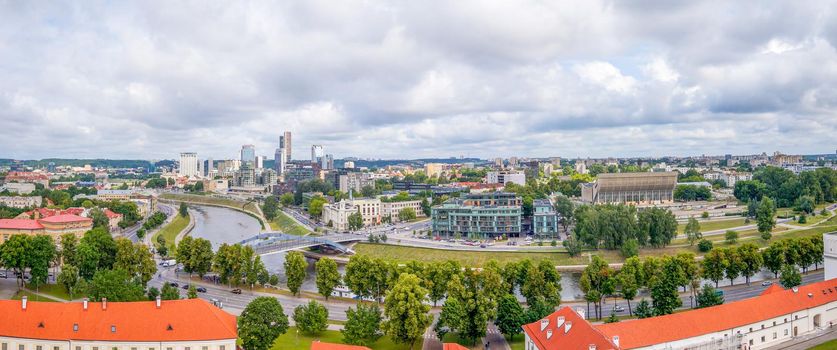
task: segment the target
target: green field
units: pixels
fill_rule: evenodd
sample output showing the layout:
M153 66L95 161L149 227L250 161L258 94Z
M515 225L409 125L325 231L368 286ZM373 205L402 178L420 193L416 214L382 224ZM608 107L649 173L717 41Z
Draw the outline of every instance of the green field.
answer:
M290 327L286 333L275 340L272 350L309 350L312 342L316 340L321 342L336 343L342 344L342 334L338 331L327 330L316 336L305 335L301 333L297 334L296 327ZM374 350L408 350L410 346L395 344L386 336L381 338L374 344L368 347ZM419 343L416 347L420 347Z
M704 221L698 220L700 224L700 231L703 232L718 230L749 225L745 223L745 218L735 218L737 219L714 220L708 221ZM687 223L678 223L677 233L682 234Z
M29 301L52 302L60 302L57 300L40 296L28 291L24 290L20 290L11 298L14 300L20 300L23 296L27 297Z
M286 214L280 210L277 210L276 216L273 220L269 222L271 230L278 231L288 234L302 236L312 233L311 231L307 229L303 226L299 224Z
M559 251L524 251L512 252L447 250L439 249L376 244L362 242L355 245L353 249L356 253L368 255L374 258L381 258L403 263L413 260L428 262L435 262L451 260L457 261L464 266L471 266L478 267L493 259L501 262L518 261L526 259L539 260L545 259L551 261L557 265L583 265L589 262L587 256L570 257L567 253ZM596 253L609 261L621 261L617 251L601 251Z
M244 202L221 198L207 196L188 194L181 194L163 193L160 197L164 199L200 204L230 207L241 211L257 219L264 229L264 224L261 219L256 204L252 202Z
M837 340L831 340L813 347L812 347L807 350L832 350L837 349Z
M169 250L173 255L173 251L175 244L175 239L178 234L189 224L189 217L183 217L176 213L174 218L171 223L167 224L152 237L152 242L156 242L157 236L162 235L166 240L167 246Z
M39 286L37 290L38 293L47 295L53 297L57 299L67 300L71 300L69 295L64 288L64 287L58 284L47 284ZM25 287L35 292L36 288L29 284Z

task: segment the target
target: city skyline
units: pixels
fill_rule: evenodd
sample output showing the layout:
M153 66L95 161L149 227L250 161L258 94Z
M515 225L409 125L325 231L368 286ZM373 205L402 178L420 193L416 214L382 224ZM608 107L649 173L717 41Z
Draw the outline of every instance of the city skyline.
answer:
M311 144L321 145L337 158L349 156L386 159L459 156L487 158L498 156L618 157L772 152L777 149L790 154L831 153L837 122L835 82L837 78L837 26L831 2L776 2L751 12L747 4L700 2L677 4L630 4L592 1L572 6L496 2L427 4L339 3L205 5L128 3L93 5L17 3L5 4L1 13L4 55L0 58L0 112L0 157L27 159L52 157L89 158L171 159L187 149L216 159L231 158L241 144L254 144L259 155L271 155L283 130L293 130L298 159Z

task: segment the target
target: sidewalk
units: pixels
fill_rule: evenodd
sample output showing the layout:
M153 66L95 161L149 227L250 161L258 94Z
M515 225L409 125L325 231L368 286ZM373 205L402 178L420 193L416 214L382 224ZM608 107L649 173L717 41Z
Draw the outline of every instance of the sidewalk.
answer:
M823 343L837 339L837 327L830 329L826 329L822 331L798 337L786 342L765 349L767 350L806 350Z

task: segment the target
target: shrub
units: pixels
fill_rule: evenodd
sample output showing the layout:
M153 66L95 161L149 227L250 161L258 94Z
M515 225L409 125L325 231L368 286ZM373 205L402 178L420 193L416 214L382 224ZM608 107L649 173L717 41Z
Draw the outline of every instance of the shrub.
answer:
M710 251L713 247L713 243L707 239L702 239L698 244L698 248L700 252L706 252Z

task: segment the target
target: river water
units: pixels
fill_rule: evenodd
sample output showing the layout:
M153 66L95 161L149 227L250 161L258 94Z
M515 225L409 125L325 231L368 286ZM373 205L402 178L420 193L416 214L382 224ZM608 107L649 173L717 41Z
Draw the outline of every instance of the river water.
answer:
M223 243L233 244L254 236L260 232L260 225L256 219L243 213L230 209L218 207L193 205L189 207L195 214L195 226L191 233L194 238L204 238L210 240L215 250ZM572 273L562 272L562 300L583 300L583 294L579 287L580 273ZM285 253L276 253L261 257L269 273L279 275L281 284L285 284L284 263ZM315 271L313 261L309 261L306 279L303 283L302 289L308 291L316 291L314 276ZM758 281L773 278L773 274L767 271L763 271L752 277L750 281ZM745 279L740 277L735 280L736 285L744 283ZM723 286L729 285L729 280L724 280L718 285ZM341 274L344 270L344 266L340 265L339 267Z

